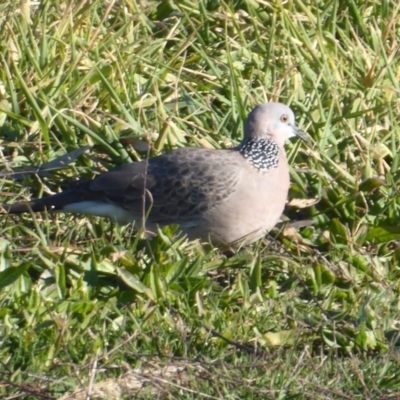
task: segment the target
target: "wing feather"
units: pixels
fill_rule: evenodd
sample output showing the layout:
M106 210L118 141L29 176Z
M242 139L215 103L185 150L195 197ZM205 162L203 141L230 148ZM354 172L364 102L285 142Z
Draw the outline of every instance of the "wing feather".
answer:
M240 173L240 169L231 153L227 158L228 152L194 148L182 148L142 162L126 164L98 177L92 181L75 184L70 190L84 192L90 197L116 204L129 211L142 215L143 211L143 198L149 190L152 196L146 196L146 208L151 207L151 219L155 222L171 219L176 221L194 218L214 207L232 194L236 189ZM216 168L215 165L224 165L224 168ZM212 156L213 161L210 166L209 160Z

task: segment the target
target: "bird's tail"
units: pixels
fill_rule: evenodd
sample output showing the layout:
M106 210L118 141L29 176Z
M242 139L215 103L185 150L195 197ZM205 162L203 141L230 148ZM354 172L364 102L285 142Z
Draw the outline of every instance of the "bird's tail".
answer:
M24 213L34 211L32 212L51 211L62 211L64 207L74 203L78 203L86 200L85 196L82 195L82 193L70 191L67 191L50 196L44 197L40 199L36 199L29 201L23 202L19 202L12 204L2 204L0 207L0 213Z

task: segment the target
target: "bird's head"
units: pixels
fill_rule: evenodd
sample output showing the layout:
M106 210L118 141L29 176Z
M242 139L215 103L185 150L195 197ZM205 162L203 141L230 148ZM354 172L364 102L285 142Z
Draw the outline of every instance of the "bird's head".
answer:
M306 141L307 139L306 134L296 127L294 113L289 107L283 104L271 102L259 105L252 110L244 124L244 140L255 139L266 139L274 141L279 147L283 147L285 141L292 137L297 136Z

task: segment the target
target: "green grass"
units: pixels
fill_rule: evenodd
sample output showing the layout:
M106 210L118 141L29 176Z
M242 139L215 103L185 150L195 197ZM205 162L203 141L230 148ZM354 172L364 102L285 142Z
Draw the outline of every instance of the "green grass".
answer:
M4 1L0 6L0 156L3 173L0 182L0 201L5 203L57 192L64 181L91 177L116 165L154 155L183 146L231 147L241 139L243 119L254 105L268 101L283 101L295 110L298 124L311 137L308 145L293 141L287 145L292 183L286 217L293 221L312 220L305 228L276 228L266 239L230 257L175 236L173 228L164 230L154 241L140 240L129 227L118 227L103 219L40 214L15 217L1 215L0 236L0 398L50 399L81 389L81 398L103 391L103 398L320 399L399 399L400 275L399 224L400 84L398 4L394 1L307 2L295 1L176 2L126 1L59 2L44 0L39 3ZM29 169L42 165L38 174ZM89 145L86 152L76 150Z

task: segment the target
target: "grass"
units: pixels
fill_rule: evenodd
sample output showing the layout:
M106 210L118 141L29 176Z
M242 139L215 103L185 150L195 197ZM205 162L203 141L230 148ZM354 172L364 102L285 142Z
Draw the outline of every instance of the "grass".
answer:
M400 88L398 4L394 1L370 2L235 1L163 2L124 1L58 2L49 0L38 3L5 1L0 5L0 143L2 170L0 189L1 203L57 192L66 180L91 177L114 166L184 146L227 148L241 140L243 118L256 103L281 100L296 111L298 125L310 135L309 145L293 142L287 145L292 184L285 218L294 221L312 221L301 228L278 227L266 239L230 257L175 236L173 226L151 241L140 240L129 227L118 227L105 220L46 214L15 217L1 215L0 238L0 388L1 398L122 398L301 399L400 399L399 368L399 206Z

